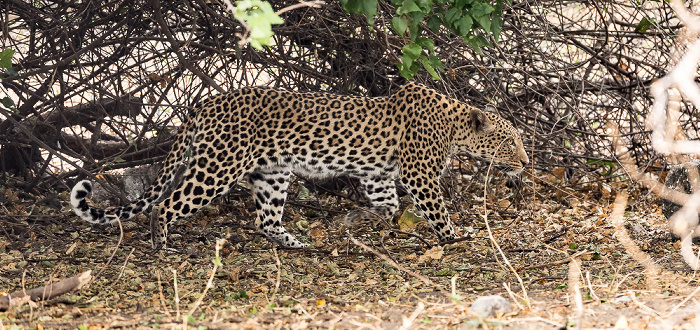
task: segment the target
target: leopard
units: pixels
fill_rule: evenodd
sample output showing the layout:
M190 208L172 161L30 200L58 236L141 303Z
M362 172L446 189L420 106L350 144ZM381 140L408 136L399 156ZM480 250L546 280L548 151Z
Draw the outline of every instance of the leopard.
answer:
M92 224L107 224L130 219L143 212L151 212L151 242L154 249L166 246L169 227L179 220L191 216L231 189L234 185L248 179L256 211L254 227L268 239L286 248L304 248L308 246L287 231L282 223L282 215L292 174L314 179L344 175L359 180L370 205L366 211L351 210L345 219L365 216L370 213L381 218L391 217L399 208L398 183L405 188L420 216L426 220L441 242L448 242L460 237L449 216L440 188L439 180L450 159L462 155L468 155L503 166L510 175L521 172L529 162L519 131L490 106L482 110L418 83L408 82L388 96L374 97L343 95L326 92L300 92L260 86L243 88L212 96L195 106L184 119L153 184L137 199L124 206L100 209L87 202L93 187L89 180L78 181L72 189L70 203L77 216Z

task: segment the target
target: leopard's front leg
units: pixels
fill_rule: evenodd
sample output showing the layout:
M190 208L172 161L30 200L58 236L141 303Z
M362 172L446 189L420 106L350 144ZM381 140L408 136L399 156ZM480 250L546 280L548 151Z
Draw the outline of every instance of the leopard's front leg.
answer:
M452 240L458 237L444 204L439 184L439 177L434 178L430 177L405 174L400 178L403 185L404 185L421 215L431 226L437 235L441 242Z

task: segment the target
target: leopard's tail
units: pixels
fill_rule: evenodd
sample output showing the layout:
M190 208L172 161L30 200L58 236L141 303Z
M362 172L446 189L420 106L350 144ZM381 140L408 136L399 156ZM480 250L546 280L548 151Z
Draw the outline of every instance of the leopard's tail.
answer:
M180 131L165 160L157 175L155 182L137 199L125 206L106 209L100 209L89 205L86 199L92 194L92 183L87 180L79 181L71 190L71 205L76 215L88 222L94 224L109 224L119 220L128 220L141 213L146 212L155 204L172 191L173 186L180 183L180 177L184 168L183 162L190 153L193 138L195 134L194 125L190 124L195 120L189 120L180 125Z

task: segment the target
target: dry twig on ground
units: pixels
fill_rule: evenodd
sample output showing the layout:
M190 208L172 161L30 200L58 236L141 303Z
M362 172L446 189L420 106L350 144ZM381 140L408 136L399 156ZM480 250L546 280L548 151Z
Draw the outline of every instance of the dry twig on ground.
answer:
M60 281L43 287L35 288L25 292L24 290L15 292L9 295L0 296L0 311L2 311L19 306L30 301L36 301L47 300L74 290L78 290L92 279L91 271L89 270L80 274Z

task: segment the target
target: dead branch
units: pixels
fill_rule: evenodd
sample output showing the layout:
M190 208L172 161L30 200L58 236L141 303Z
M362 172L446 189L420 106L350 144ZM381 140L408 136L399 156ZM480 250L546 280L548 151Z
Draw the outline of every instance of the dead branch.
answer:
M10 295L0 296L0 310L4 311L13 308L17 307L29 301L45 301L66 293L79 289L91 280L91 271L89 270L80 274L60 281L46 286L37 288L27 291L18 291L11 294Z

